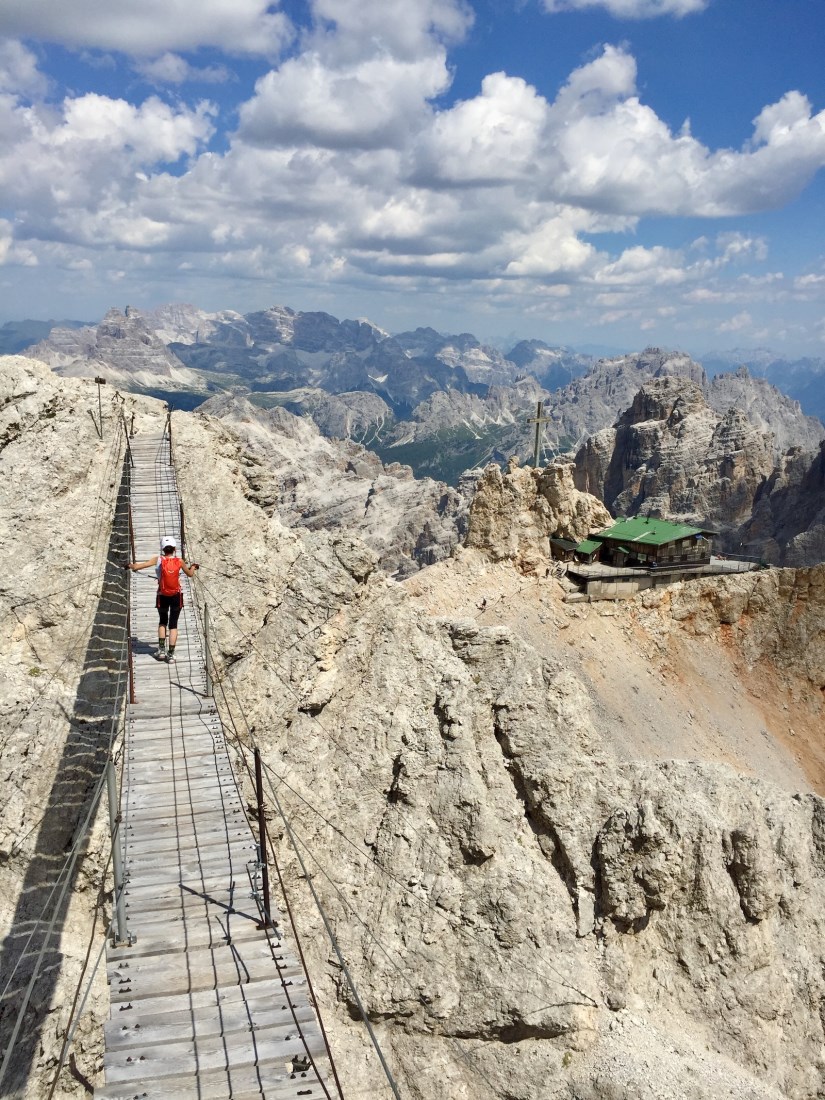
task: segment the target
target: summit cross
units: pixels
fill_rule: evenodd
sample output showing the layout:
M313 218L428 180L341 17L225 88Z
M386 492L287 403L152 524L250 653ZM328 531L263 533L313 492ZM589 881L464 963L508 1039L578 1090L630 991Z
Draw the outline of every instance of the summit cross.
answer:
M543 425L551 420L551 417L542 415L543 409L543 401L539 400L537 404L536 417L528 419L528 423L536 425L535 432L534 451L533 462L536 469L539 465L539 457L542 428Z

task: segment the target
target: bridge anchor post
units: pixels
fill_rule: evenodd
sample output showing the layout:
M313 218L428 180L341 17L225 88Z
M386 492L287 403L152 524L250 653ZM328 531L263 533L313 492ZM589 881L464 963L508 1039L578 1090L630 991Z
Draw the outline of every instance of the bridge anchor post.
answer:
M274 925L271 915L269 881L267 861L267 839L263 793L262 770L260 751L256 746L254 751L259 840L258 861L262 878L262 906L264 918L259 927L266 928Z
M120 845L120 828L121 818L118 802L114 761L110 758L107 763L107 783L110 829L112 848L114 887L113 897L114 907L112 929L112 944L117 947L132 946L136 939L126 928L123 863Z
M207 698L211 698L213 694L213 682L210 670L210 622L208 608L208 604L204 602L203 608L204 642L205 678L206 689L205 693Z

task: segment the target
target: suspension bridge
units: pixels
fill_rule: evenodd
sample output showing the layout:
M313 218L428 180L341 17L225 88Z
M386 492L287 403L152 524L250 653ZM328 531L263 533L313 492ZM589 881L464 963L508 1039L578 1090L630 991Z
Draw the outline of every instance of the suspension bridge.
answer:
M111 1007L105 1030L105 1084L95 1090L96 1100L247 1098L278 1100L339 1096L330 1083L330 1065L303 964L292 948L282 920L263 890L266 861L248 823L207 671L208 646L196 610L191 583L182 575L184 600L175 662L157 661L157 615L147 574L132 573L130 583L132 673L126 715L119 817L112 822L115 830L116 916L105 954ZM173 535L182 546L182 516L168 438L157 434L131 440L130 501L134 560L155 556L161 535Z
M132 434L116 396L108 423L118 427L101 468L87 567L78 583L13 605L22 607L82 588L81 612L61 662L17 721L19 725L51 703L47 689L70 658L83 665L64 747L9 931L0 948L0 1096L26 1095L35 1074L52 1079L43 1097L55 1100L68 1071L96 1100L343 1099L344 1093L315 997L264 811L263 778L326 934L381 1071L368 1058L357 1070L356 1096L401 1095L306 863L308 857L351 918L363 923L349 900L296 832L271 779L317 816L373 870L444 924L464 928L377 860L262 758L238 696L231 706L210 648L207 594L233 629L244 632L208 585L181 576L184 597L175 662L158 661L154 571L124 573L124 563L154 558L163 535L172 535L184 557L184 515L173 464L170 415L163 431ZM97 919L108 911L109 866L102 867L86 955L70 1006L55 1000L64 963L60 941L100 804L108 791L111 838L111 922L101 938ZM104 958L110 999L95 1087L70 1049ZM41 1040L50 1005L58 1008L62 1048L55 1062ZM369 935L404 989L427 1006L409 975L373 933ZM287 652L268 657L254 650L289 693L292 658ZM326 603L312 603L317 620L293 644L316 636L332 612ZM246 769L256 794L247 801L232 765ZM453 1039L456 1056L488 1083L472 1055ZM269 898L269 864L277 873L282 910ZM361 772L357 754L327 730L338 750ZM104 441L103 412L99 406L98 437ZM254 752L255 776L246 758Z

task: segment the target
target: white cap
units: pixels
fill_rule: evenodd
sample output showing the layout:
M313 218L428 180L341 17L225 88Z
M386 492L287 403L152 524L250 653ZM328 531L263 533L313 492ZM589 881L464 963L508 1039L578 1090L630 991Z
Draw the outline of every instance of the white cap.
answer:
M168 548L176 548L176 542L174 538L169 536L164 536L161 540L161 550L164 550Z

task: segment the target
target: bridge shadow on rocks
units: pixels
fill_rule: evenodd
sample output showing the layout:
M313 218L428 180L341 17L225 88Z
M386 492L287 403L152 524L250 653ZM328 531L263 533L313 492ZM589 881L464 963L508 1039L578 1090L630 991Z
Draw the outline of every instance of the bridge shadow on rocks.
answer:
M72 711L66 740L37 838L35 850L27 869L10 930L0 949L0 1065L12 1041L13 1045L0 1088L0 1097L31 1095L25 1086L40 1049L42 1031L48 1017L63 962L60 943L70 903L88 843L88 831L78 843L75 859L66 862L84 825L110 753L110 745L118 729L128 686L128 642L126 630L127 577L121 564L129 559L129 469L124 461L101 592ZM18 1014L31 984L31 996L21 1025L15 1036ZM90 898L86 908L91 911L94 899ZM13 974L9 990L1 994Z

